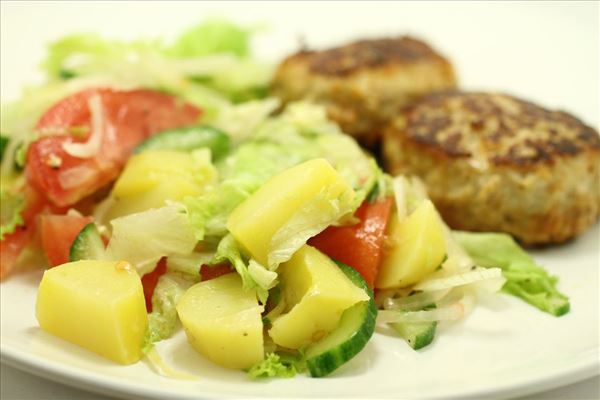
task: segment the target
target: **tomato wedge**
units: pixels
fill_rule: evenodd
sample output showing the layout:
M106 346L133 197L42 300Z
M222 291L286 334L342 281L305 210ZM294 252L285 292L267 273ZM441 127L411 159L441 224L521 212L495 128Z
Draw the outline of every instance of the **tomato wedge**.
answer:
M201 265L200 271L201 281L205 281L210 280L229 273L235 272L232 266L228 263L220 263L222 264L208 265Z
M27 153L26 174L29 183L41 192L54 204L62 206L72 205L114 180L135 146L151 135L164 130L192 125L198 121L201 114L201 110L170 95L150 90L115 91L110 89L90 89L75 94L59 102L49 109L40 119L36 128L43 136L30 145ZM93 151L84 155L65 150L66 143L87 143L92 140L92 128L101 131L94 137L99 137L96 146L87 146ZM99 108L93 116L91 109L94 100L98 100ZM97 124L91 123L94 118Z
M160 276L164 275L167 270L167 265L166 258L164 257L159 260L159 261L155 269L151 272L144 275L141 279L142 284L144 293L145 301L147 312L152 312L152 298Z
M392 197L372 202L363 202L354 215L361 221L355 225L338 227L329 227L318 235L310 239L308 243L334 259L352 267L361 274L369 286L373 289L382 255L382 249L385 236L385 231L391 212L393 201Z
M53 215L47 214L40 217L41 239L42 247L50 266L57 266L69 262L69 255L70 249L75 239L84 226L93 221L93 217L89 216L63 215Z

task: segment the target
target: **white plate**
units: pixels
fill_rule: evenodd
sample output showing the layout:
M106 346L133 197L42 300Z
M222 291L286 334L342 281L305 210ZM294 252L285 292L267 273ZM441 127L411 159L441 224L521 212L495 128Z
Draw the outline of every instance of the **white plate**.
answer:
M289 380L249 381L244 374L211 366L187 346L181 334L159 347L171 365L199 376L194 382L160 378L144 362L123 368L42 332L34 319L35 294L40 272L19 275L1 284L1 361L69 385L110 394L151 398L246 397L316 397L493 398L522 395L563 385L598 374L599 344L599 224L573 243L533 253L536 259L561 278L560 289L571 296L572 312L561 318L553 318L509 296L500 296L482 303L466 321L441 328L433 345L419 352L413 352L403 342L380 331L361 354L326 380L301 377ZM410 4L382 3L322 4L297 3L229 4L183 3L91 4L1 3L1 86L3 99L16 97L21 86L36 79L34 68L42 57L45 43L69 31L87 30L125 38L164 32L169 37L207 14L227 15L242 22L270 21L271 30L258 40L257 51L272 59L295 49L299 34L310 44L320 46L359 36L410 32L431 42L454 61L464 87L502 90L540 102L550 107L566 108L596 127L598 120L598 28L594 18L598 11L598 4L475 4Z

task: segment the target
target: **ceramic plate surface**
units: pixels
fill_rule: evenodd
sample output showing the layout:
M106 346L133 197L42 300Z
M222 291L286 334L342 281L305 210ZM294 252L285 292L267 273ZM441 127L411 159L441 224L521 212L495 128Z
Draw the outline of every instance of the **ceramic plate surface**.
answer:
M32 271L17 275L1 284L1 361L62 383L114 395L151 398L280 397L320 398L325 397L484 398L517 396L561 386L596 375L599 367L599 224L570 244L532 252L535 258L560 278L560 289L571 297L572 312L558 319L543 313L506 294L484 300L465 321L441 327L433 345L417 353L381 328L362 353L327 379L300 378L257 382L248 380L243 373L214 367L189 348L182 333L157 346L168 365L198 377L194 380L178 380L161 377L143 362L130 366L119 366L40 331L34 316L36 291L42 272ZM46 43L70 31L92 31L119 38L171 36L208 15L223 15L243 23L259 24L265 22L268 28L255 42L258 55L273 60L298 49L300 41L316 48L355 38L409 33L425 39L454 62L463 88L504 91L555 108L567 109L591 125L598 127L598 5L594 3L575 4L539 3L510 4L444 3L214 3L45 3L3 2L1 26L1 88L3 101L17 97L22 85L38 81L35 67L43 57Z

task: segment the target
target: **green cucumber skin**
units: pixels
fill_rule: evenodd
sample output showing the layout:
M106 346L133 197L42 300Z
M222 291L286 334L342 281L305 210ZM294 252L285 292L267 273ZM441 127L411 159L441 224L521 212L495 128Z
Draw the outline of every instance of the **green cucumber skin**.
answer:
M134 149L134 153L138 153L148 150L167 150L190 151L202 148L209 148L212 154L212 158L216 160L227 154L230 149L230 140L228 135L221 131L213 127L206 125L195 126L166 130L150 137L140 144Z
M362 311L361 315L366 322L360 326L360 330L356 331L343 343L335 348L310 358L306 360L307 367L312 377L323 377L329 374L351 359L361 351L370 339L374 332L377 309L373 300L360 303L346 311L349 312L358 312ZM363 310L356 311L355 307Z
M75 239L69 251L69 259L72 263L74 261L85 260L102 259L105 250L104 243L98 230L94 223L89 223L82 229Z
M433 339L434 339L437 326L437 322L433 321L431 322L407 323L396 323L390 324L395 331L408 343L411 348L418 350L432 343Z
M344 338L343 342L334 347L313 356L310 356L311 349L309 347L306 352L308 356L306 360L306 365L312 377L322 377L329 374L351 359L363 349L374 333L377 313L377 308L374 301L373 292L367 285L358 272L348 266L337 262L341 269L354 284L366 290L371 298L367 301L359 303L344 312L340 321L339 329L347 329L351 334Z

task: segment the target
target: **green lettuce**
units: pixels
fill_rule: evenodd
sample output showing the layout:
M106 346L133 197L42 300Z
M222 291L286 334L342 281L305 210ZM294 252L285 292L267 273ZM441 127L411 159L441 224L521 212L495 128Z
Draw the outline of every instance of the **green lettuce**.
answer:
M257 297L262 304L266 304L268 296L268 291L271 282L266 282L254 278L249 269L250 260L244 256L238 244L230 233L219 242L216 253L213 259L213 264L218 264L224 262L229 262L235 269L242 279L243 286L245 290L255 290ZM263 282L263 286L259 284Z
M235 152L217 165L219 171L220 183L207 193L197 198L184 198L184 203L187 208L198 239L202 240L207 236L223 237L227 232L226 225L227 219L233 210L273 176L286 169L310 158L311 154L275 143L257 141L245 143L237 148Z
M47 57L42 66L50 80L66 80L83 76L108 76L125 84L161 89L178 94L192 101L199 102L204 106L216 106L220 95L235 102L264 96L271 74L269 67L250 58L249 51L250 43L254 30L241 27L223 20L209 20L187 30L170 45L158 40L149 40L123 41L106 39L94 34L75 34L64 37L50 45Z
M274 270L282 263L291 259L294 253L298 250L312 237L323 231L329 226L341 220L343 216L351 215L356 207L353 207L354 192L350 190L345 192L337 198L330 200L330 196L324 188L313 199L302 206L273 236L270 241L268 259L268 269Z
M544 268L536 264L533 258L516 243L511 236L501 233L454 232L453 235L477 265L485 267L500 267L503 271L503 275L507 280L502 290L507 293L517 296L541 310L556 316L565 315L570 309L569 299L557 289L558 278L549 274Z
M112 260L127 260L135 266L141 275L152 271L161 257L173 255L184 255L192 253L197 243L194 231L190 223L187 213L182 207L175 203L170 205L137 213L114 219L110 222L112 226L112 235L107 247L106 256Z
M248 372L249 377L256 379L259 378L267 378L271 377L288 378L294 377L300 370L298 362L291 358L285 358L275 353L268 353L264 360L256 364L249 369Z
M176 307L182 295L194 284L199 281L199 273L196 277L186 274L180 274L172 272L168 272L160 277L155 289L152 299L152 311L148 316L148 327L145 334L143 345L143 350L145 353L149 351L155 342L169 338L174 332L178 325L178 316Z
M14 194L3 189L0 193L0 240L3 240L5 235L13 233L17 227L24 224L21 214L25 206L25 198L23 194Z
M9 141L9 138L3 135L0 135L0 160L1 162L4 156L4 153Z
M265 113L262 123L254 122L258 127L228 156L216 164L221 182L207 193L197 198L186 198L184 203L188 210L199 240L203 240L207 236L223 237L227 232L226 223L228 216L235 208L271 178L284 170L308 160L323 157L330 161L356 193L347 210L350 214L359 206L373 188L381 174L373 158L367 155L353 140L342 133L336 125L328 121L323 108L307 103L294 103L286 108L282 114L276 117L267 117Z
M173 44L167 48L167 53L172 56L182 58L203 56L211 54L224 53L231 53L239 57L247 57L249 52L250 39L254 30L242 27L223 19L214 18L206 21L202 24L192 27L179 36Z

